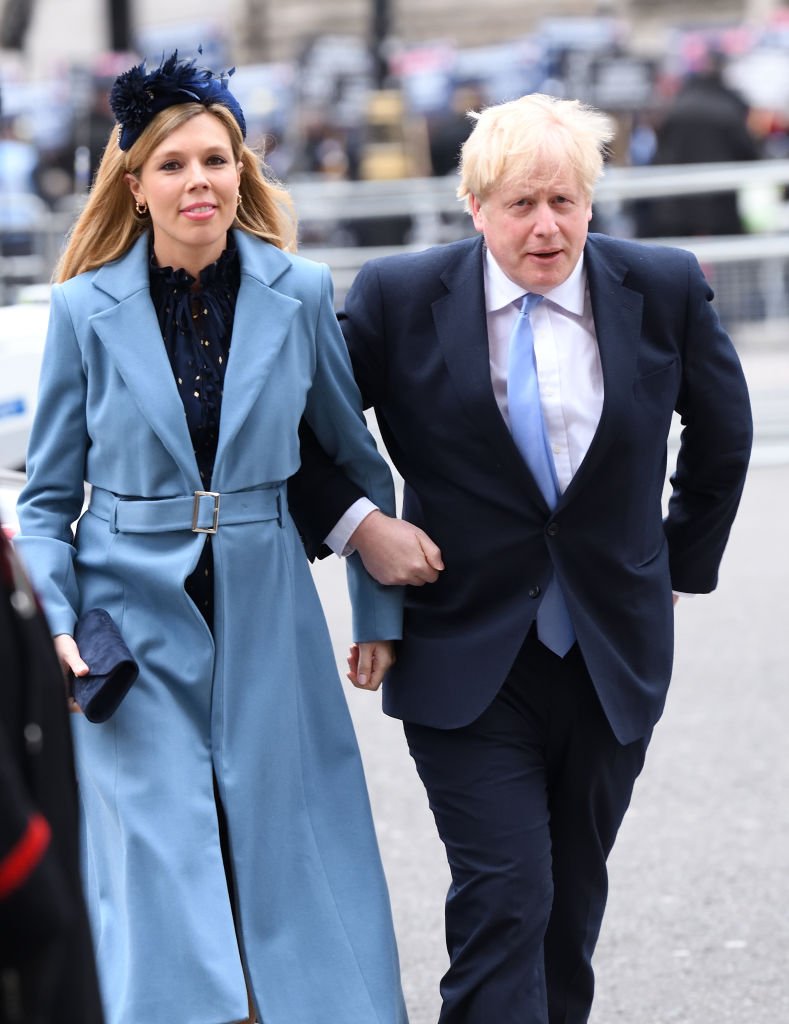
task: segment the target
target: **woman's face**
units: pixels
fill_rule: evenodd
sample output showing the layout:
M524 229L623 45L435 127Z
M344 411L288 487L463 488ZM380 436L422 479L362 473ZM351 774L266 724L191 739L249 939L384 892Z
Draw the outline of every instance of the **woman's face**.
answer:
M236 215L242 164L234 159L230 135L225 125L216 117L207 112L195 116L173 131L150 155L137 175L127 173L126 178L136 202L147 204L153 228L155 258L160 266L171 266L175 269L185 269L196 278L203 268L218 259L226 245L226 235Z

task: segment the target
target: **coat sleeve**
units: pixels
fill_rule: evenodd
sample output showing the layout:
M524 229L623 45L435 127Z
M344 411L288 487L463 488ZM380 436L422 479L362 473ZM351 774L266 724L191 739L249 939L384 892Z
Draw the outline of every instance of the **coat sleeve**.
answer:
M30 668L30 654L45 661L45 656L34 650L25 658L22 651L25 644L20 626L19 612L12 606L12 555L0 536L0 696L4 713L0 721L0 936L0 962L19 962L32 956L36 948L50 940L61 930L65 918L63 886L56 859L52 854L50 825L31 791L31 780L37 777L25 754L25 730L40 725L25 711L28 705L34 705L41 681L36 670ZM52 665L55 673L59 674L53 654Z
M289 507L310 560L325 557L333 552L324 544L324 540L349 508L359 499L366 496L336 465L322 449L308 423L303 419L299 429L300 449L300 469L288 480L288 495Z
M354 485L337 467L321 448L308 424L302 421L300 432L301 467L289 482L289 504L309 558L323 557L330 552L323 542L345 511L360 497L370 497ZM364 408L370 407L377 392L375 382L380 379L377 343L383 334L371 320L372 312L379 304L378 278L372 264L364 265L357 276L347 301L353 304L353 321L349 314L350 304L338 316L351 357L355 381L362 394ZM369 293L370 302L355 297Z
M316 360L314 377L307 401L305 417L320 446L354 485L388 515L395 515L394 488L390 469L378 450L365 422L360 393L354 378L347 349L333 309L333 289L328 268L322 269L321 296L316 325ZM401 637L403 592L401 587L386 587L378 584L366 571L357 552L346 560L353 615L354 639L358 641L397 639Z
M717 586L718 569L742 494L752 445L752 420L747 384L735 349L711 305L712 293L694 257L689 256L689 278L682 378L677 406L683 426L675 471L671 478L672 490L664 526L669 545L671 579L674 590L689 593L708 593Z
M17 765L10 757L5 738L0 733L0 784L3 788L0 800L0 931L5 936L15 935L13 948L2 943L0 960L12 959L15 963L32 956L36 948L56 937L69 920L61 872L51 849L51 831L48 821L32 804Z
M16 919L19 910L27 905L28 912L36 909L29 922L41 925L45 935L48 924L46 914L42 915L49 904L56 905L57 888L48 854L51 836L50 826L33 802L26 786L22 768L14 754L11 739L4 729L0 728L0 921L4 934L8 925L20 926ZM3 657L8 655L6 628L8 624L4 621L0 627ZM23 687L23 681L14 678L13 685ZM6 678L4 688L10 683Z
M41 599L53 634L72 633L78 609L78 590L74 569L73 524L80 515L84 501L85 460L89 441L86 424L87 379L71 316L61 288L54 286L52 293L50 319L42 364L37 406L27 454L28 481L17 504L21 535L14 539Z

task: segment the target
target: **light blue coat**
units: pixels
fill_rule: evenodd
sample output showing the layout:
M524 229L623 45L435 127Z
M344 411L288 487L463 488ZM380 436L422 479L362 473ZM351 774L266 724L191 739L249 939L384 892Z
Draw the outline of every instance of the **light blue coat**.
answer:
M189 530L127 533L89 511L82 516L73 543L70 525L81 512L84 480L105 491L140 498L191 496L201 485L185 418L149 293L146 237L118 261L54 287L38 410L29 452L29 481L20 500L20 548L42 596L53 633L71 632L78 612L96 606L110 610L140 666L140 676L114 716L101 726L74 715L76 750L87 837L86 880L109 1024L224 1024L247 1016L243 961L265 1024L402 1024L405 1018L389 905L359 755L322 612L299 537L287 510L284 482L299 466L298 424L304 412L323 447L382 509L393 511L392 479L365 427L360 400L333 310L329 271L236 231L242 274L225 383L212 490L224 493L278 486L283 515L263 522L221 525L212 541L215 566L215 637L184 591L184 581L196 565L205 536ZM401 594L374 584L354 555L348 565L356 640L396 638L401 628ZM220 850L213 775L227 815L242 952L237 941Z

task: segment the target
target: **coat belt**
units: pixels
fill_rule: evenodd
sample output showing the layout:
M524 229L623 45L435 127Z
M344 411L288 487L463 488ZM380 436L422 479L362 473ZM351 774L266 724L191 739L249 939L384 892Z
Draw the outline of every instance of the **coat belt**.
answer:
M285 500L284 483L271 483L255 489L232 492L195 491L192 495L154 499L119 496L99 487L92 487L89 505L89 511L109 523L111 532L136 533L159 533L175 531L191 531L197 533L216 534L220 527L272 520L282 521L282 511Z

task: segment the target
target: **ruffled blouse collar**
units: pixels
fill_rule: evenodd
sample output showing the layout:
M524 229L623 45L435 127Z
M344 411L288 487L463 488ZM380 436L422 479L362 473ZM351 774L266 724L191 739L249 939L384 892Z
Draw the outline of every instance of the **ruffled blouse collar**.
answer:
M229 353L236 302L240 279L240 261L233 237L229 233L227 247L216 261L203 269L197 279L185 270L159 266L150 247L150 290L165 346L183 404L201 476L206 485L210 481L218 436L223 384Z

